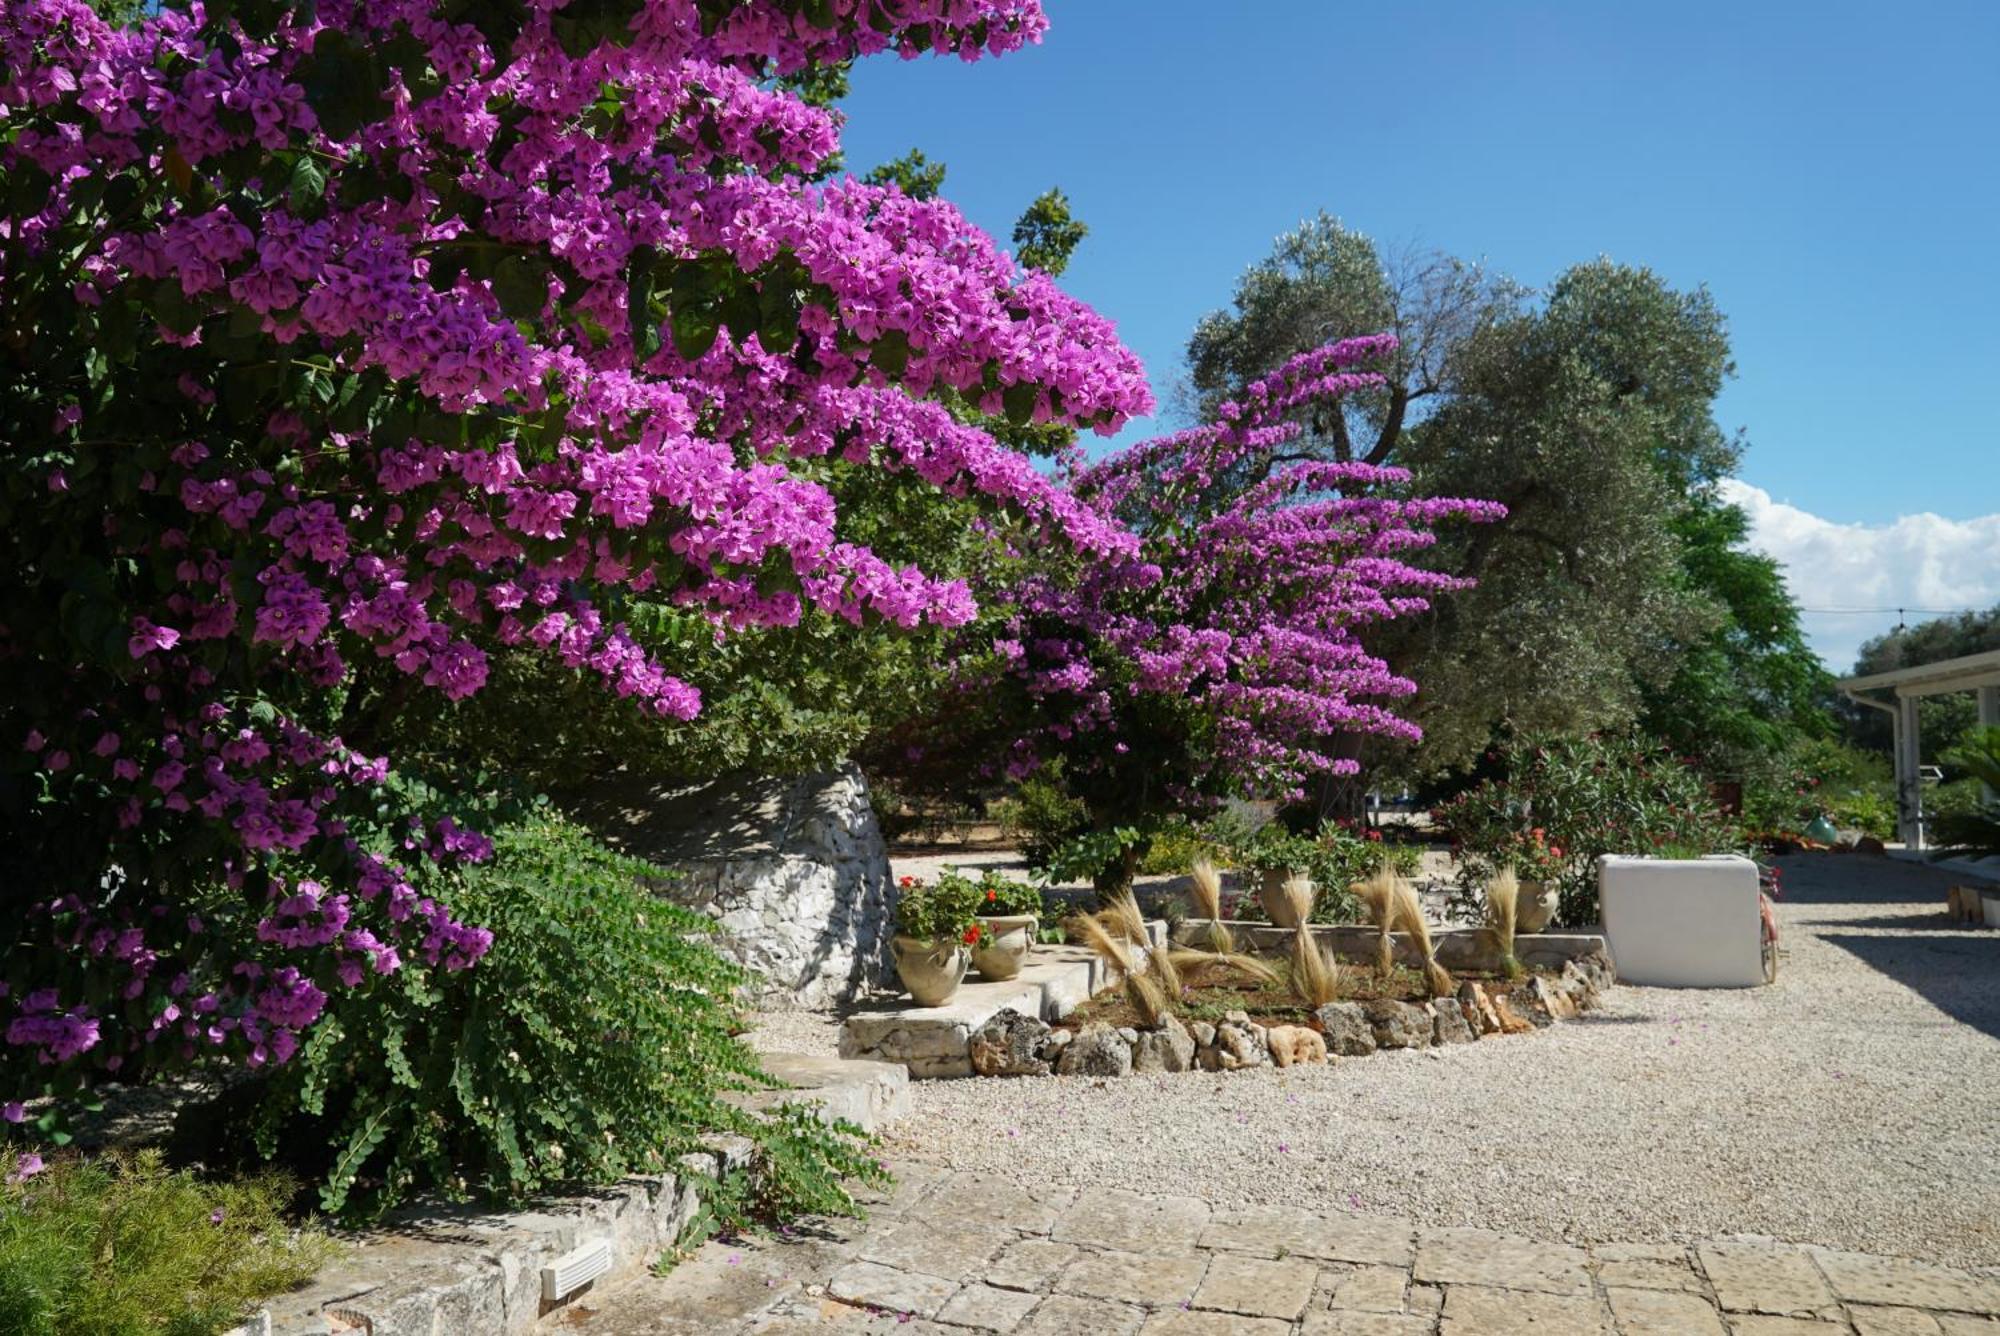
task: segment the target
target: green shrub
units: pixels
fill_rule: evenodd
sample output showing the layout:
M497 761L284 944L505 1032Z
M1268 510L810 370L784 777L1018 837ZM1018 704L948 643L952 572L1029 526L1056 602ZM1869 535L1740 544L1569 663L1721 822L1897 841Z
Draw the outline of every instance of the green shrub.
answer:
M1930 822L1932 836L1945 852L1983 856L2000 856L2000 806L1986 797L1986 787L2000 793L2000 726L1972 730L1958 747L1946 754L1945 761L1967 772L1969 777L1940 786L1926 797L1926 804L1932 811Z
M1144 875L1184 875L1190 872L1195 858L1204 853L1214 857L1249 840L1254 829L1232 809L1224 808L1198 823L1184 816L1174 816L1153 832L1151 843L1140 861L1139 870Z
M1476 920L1484 913L1484 884L1498 868L1515 860L1523 846L1539 846L1548 852L1544 876L1555 881L1560 891L1559 921L1570 926L1591 922L1597 917L1596 859L1603 854L1649 855L1666 848L1720 852L1742 847L1742 831L1722 812L1702 772L1644 741L1595 737L1519 743L1502 757L1506 777L1488 780L1440 806L1433 813L1436 824L1450 832L1460 861L1452 902L1455 911Z
M244 1320L262 1300L306 1282L334 1253L330 1241L314 1228L293 1229L281 1212L295 1188L285 1177L267 1173L214 1184L164 1167L157 1152L89 1158L65 1155L24 1179L36 1161L12 1151L0 1152L0 1329L12 1336L210 1336Z
M1048 869L1067 846L1089 829L1089 813L1084 803L1066 792L1061 783L1059 770L1048 769L1021 782L1015 794L1017 809L1015 819L1021 837L1024 857L1032 868Z
M713 949L710 920L662 900L651 889L671 874L607 849L585 830L542 806L509 823L489 826L496 850L492 862L437 875L431 889L465 920L493 930L493 949L475 968L451 974L409 963L368 990L337 993L335 1008L292 1061L266 1078L252 1132L263 1156L323 1147L325 1158L302 1165L318 1175L323 1209L350 1218L369 1219L420 1190L505 1204L554 1187L609 1182L629 1173L668 1171L712 1134L738 1134L751 1139L758 1205L776 1214L853 1211L842 1177L880 1177L855 1134L789 1118L766 1120L735 1107L732 1096L768 1085L755 1056L735 1035L741 1021L733 997L748 975Z
M1275 823L1265 826L1233 850L1235 862L1254 871L1300 869L1309 873L1316 887L1310 921L1322 923L1352 923L1362 921L1361 904L1351 888L1386 865L1404 877L1415 877L1421 869L1421 847L1387 842L1373 828L1363 831L1330 819L1314 835L1290 835Z
M1831 739L1811 739L1801 742L1743 780L1743 822L1752 831L1798 834L1819 815L1825 815L1834 825L1889 839L1896 825L1894 788L1887 759Z

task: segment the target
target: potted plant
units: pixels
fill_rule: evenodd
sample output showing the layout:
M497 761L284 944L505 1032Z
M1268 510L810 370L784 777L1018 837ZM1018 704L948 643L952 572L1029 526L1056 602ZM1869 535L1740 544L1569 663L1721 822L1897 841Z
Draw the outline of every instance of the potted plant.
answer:
M1299 897L1286 891L1286 883L1296 878L1311 879L1321 862L1322 850L1311 838L1289 834L1274 824L1260 829L1240 853L1239 861L1243 867L1259 874L1258 899L1270 921L1279 928L1296 929L1305 920L1301 914ZM1309 911L1311 901L1308 897L1304 903Z
M982 931L976 919L976 894L972 883L961 877L932 886L911 876L899 880L900 893L896 908L896 930L891 943L898 974L906 990L921 1007L941 1006L955 994L968 968L971 948L979 942Z
M1565 862L1564 849L1547 841L1543 828L1536 827L1514 837L1507 864L1518 879L1513 928L1514 932L1532 934L1543 932L1555 918L1560 898L1559 878Z
M1040 892L1035 886L987 871L974 886L980 938L971 953L971 965L985 980L1004 981L1017 977L1038 935L1042 904Z

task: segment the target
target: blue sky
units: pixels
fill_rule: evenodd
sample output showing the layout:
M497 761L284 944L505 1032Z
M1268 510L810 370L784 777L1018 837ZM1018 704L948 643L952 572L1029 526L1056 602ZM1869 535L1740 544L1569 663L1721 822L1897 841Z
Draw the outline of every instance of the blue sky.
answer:
M1050 184L1061 185L1092 230L1063 283L1117 322L1165 397L1194 320L1227 301L1236 277L1281 233L1321 207L1386 243L1412 242L1478 258L1530 285L1597 254L1652 267L1677 285L1707 284L1730 319L1739 373L1719 405L1723 426L1746 428L1751 449L1740 472L1761 544L1787 562L1805 606L1956 606L2000 601L2000 170L2000 3L1862 4L1340 3L1335 0L1047 0L1052 26L1044 45L995 62L865 60L856 70L845 145L857 171L916 147L950 165L945 194L1003 241L1021 207ZM1808 622L1834 666L1885 617L1826 614ZM1840 580L1806 565L1830 550L1858 560Z

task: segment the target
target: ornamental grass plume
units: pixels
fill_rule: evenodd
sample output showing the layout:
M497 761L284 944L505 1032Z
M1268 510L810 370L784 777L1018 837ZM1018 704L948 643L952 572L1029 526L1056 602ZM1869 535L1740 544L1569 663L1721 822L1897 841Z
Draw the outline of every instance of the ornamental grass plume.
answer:
M1301 874L1292 874L1281 883L1280 893L1294 920L1302 926L1309 921L1314 901L1314 886L1309 877Z
M1196 908L1208 921L1207 950L1189 949L1169 952L1169 964L1193 982L1210 983L1221 977L1235 976L1236 981L1252 987L1274 987L1279 981L1278 971L1266 962L1236 950L1233 935L1221 918L1221 886L1219 874L1211 858L1204 853L1195 859L1191 871L1191 897Z
M1166 952L1151 952L1151 958L1144 967L1134 957L1131 940L1114 921L1118 916L1112 907L1098 913L1073 915L1065 925L1070 934L1099 956L1106 966L1120 975L1127 999L1147 1027L1156 1028L1168 1013L1171 998L1179 995L1177 984L1170 992L1159 974L1159 960Z
M1437 961L1429 926L1413 883L1403 877L1393 877L1393 898L1396 922L1410 937L1423 959L1424 969L1432 997L1451 996L1456 986L1450 975Z
M1123 936L1128 941L1143 947L1150 944L1144 915L1131 891L1126 890L1109 897L1099 914L1109 928Z
M1341 967L1328 950L1315 940L1309 924L1302 923L1294 937L1291 960L1291 983L1293 991L1307 1006L1315 1009L1337 1000L1340 993Z
M1196 908L1208 922L1207 937L1209 950L1219 955L1234 954L1233 935L1222 920L1220 874L1208 854L1200 854L1192 863L1190 894Z
M1376 970L1381 978L1388 979L1394 964L1394 943L1391 935L1396 917L1396 874L1386 863L1365 879L1354 885L1353 890L1378 929Z
M1487 908L1487 924L1482 930L1484 938L1497 956L1501 972L1509 979L1520 977L1522 967L1514 951L1520 889L1518 877L1512 866L1501 868L1488 882L1485 889Z
M1267 961L1247 953L1183 949L1170 952L1172 966L1189 987L1214 986L1227 981L1252 988L1275 988L1282 982L1279 971Z

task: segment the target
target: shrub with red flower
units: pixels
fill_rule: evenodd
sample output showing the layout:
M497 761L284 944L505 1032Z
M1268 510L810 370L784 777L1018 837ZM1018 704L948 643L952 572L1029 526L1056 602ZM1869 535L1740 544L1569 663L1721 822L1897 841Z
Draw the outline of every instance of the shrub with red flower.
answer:
M1520 742L1489 758L1500 763L1504 777L1487 780L1432 810L1434 825L1450 835L1460 862L1452 907L1473 920L1484 914L1484 884L1497 869L1512 865L1521 879L1553 883L1561 890L1559 918L1568 925L1586 924L1597 919L1595 861L1603 854L1652 854L1662 850L1724 852L1741 847L1743 833L1718 805L1707 777L1693 765L1641 741L1605 737Z

